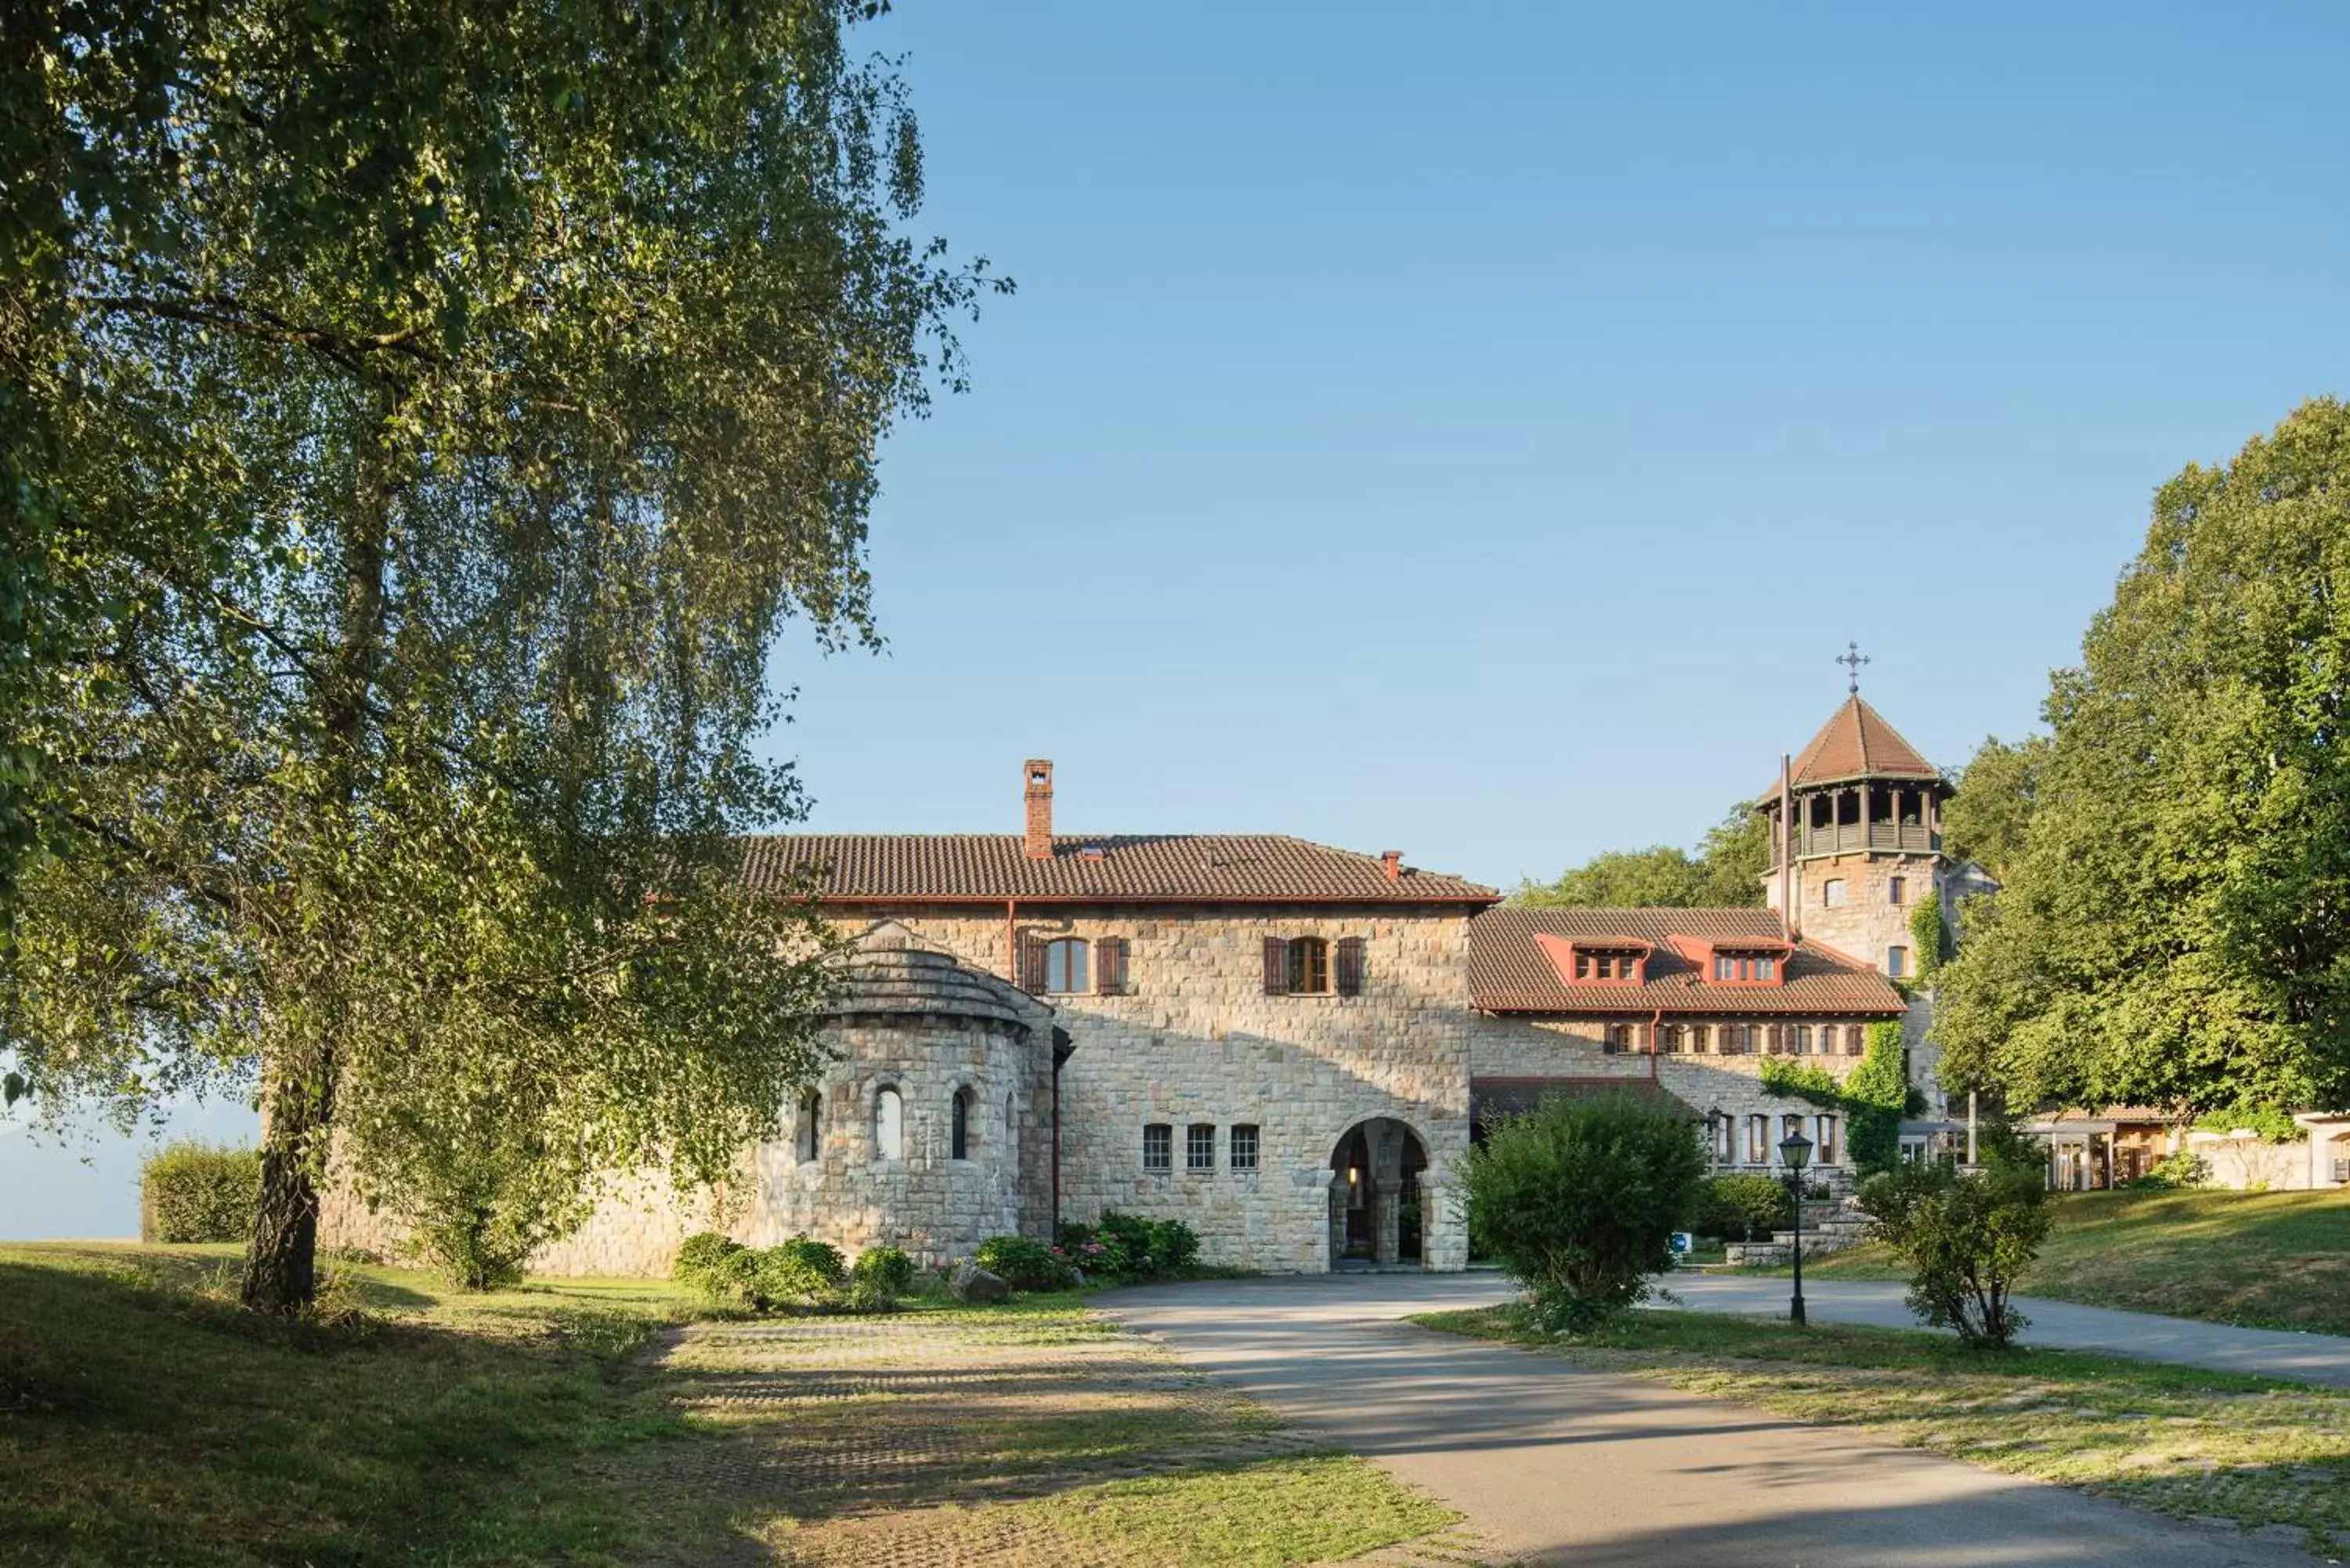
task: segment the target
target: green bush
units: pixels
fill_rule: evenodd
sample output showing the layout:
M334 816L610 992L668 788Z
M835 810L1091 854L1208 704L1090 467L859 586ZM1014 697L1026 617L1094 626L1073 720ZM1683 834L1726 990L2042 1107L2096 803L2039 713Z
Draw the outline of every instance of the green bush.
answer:
M1007 1234L987 1239L977 1251L972 1260L977 1265L1004 1280L1014 1290L1025 1292L1067 1289L1076 1283L1076 1275L1069 1262L1054 1249L1030 1238Z
M2210 1163L2200 1157L2182 1149L2165 1158L2127 1185L2133 1188L2156 1189L2200 1188L2208 1184L2211 1178Z
M1196 1262L1199 1246L1197 1235L1185 1221L1149 1219L1105 1210L1097 1227L1065 1226L1062 1251L1087 1272L1130 1281L1166 1278L1180 1274Z
M1769 1176L1751 1173L1711 1176L1700 1185L1689 1226L1695 1234L1724 1240L1750 1241L1767 1238L1774 1231L1793 1225L1793 1204L1784 1183Z
M260 1160L256 1149L184 1140L166 1145L149 1157L141 1165L141 1199L152 1241L168 1243L243 1241L248 1237L260 1194Z
M847 1283L847 1270L842 1253L829 1244L796 1236L762 1252L754 1275L755 1304L764 1311L782 1305L817 1307L837 1304Z
M889 1246L875 1246L859 1252L851 1272L851 1285L872 1292L894 1301L910 1293L917 1271L913 1260L902 1250Z
M695 1287L731 1254L743 1251L742 1245L719 1232L704 1231L690 1236L681 1244L672 1271L672 1280Z
M1708 1159L1684 1113L1647 1097L1619 1094L1577 1098L1550 1098L1531 1113L1492 1119L1485 1144L1470 1150L1461 1177L1473 1240L1532 1295L1537 1319L1551 1332L1586 1333L1648 1295L1648 1278L1673 1267L1670 1238L1694 1207Z
M1865 1183L1858 1201L1874 1220L1873 1234L1913 1271L1907 1303L1920 1322L1952 1330L1969 1345L2004 1349L2028 1321L2011 1303L2013 1279L2033 1259L2052 1226L2042 1158L2036 1147L1996 1126L1977 1139L1981 1168L1966 1175L1941 1162L1909 1163Z

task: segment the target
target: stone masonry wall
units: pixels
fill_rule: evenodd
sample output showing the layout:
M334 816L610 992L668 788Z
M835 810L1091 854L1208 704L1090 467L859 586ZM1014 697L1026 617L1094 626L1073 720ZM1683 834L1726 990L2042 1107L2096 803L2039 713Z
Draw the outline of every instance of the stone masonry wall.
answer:
M1329 1267L1333 1155L1347 1131L1368 1117L1394 1117L1419 1138L1430 1166L1421 1179L1424 1266L1454 1270L1466 1264L1466 1231L1449 1196L1453 1168L1468 1137L1467 914L1391 909L1269 911L1230 907L1157 912L1111 909L1020 913L1015 935L1128 939L1129 994L1048 997L1075 1047L1061 1075L1060 1214L1090 1221L1105 1208L1187 1221L1201 1234L1203 1262L1279 1272L1320 1272ZM1366 940L1365 987L1361 996L1263 994L1262 941L1268 936ZM1004 973L1011 950L1003 915L894 906L885 912L970 965ZM1154 1123L1171 1128L1172 1171L1143 1170L1143 1127ZM1213 1169L1186 1169L1186 1130L1195 1123L1214 1127ZM1231 1168L1231 1128L1259 1128L1259 1168Z
M1943 859L1939 855L1876 852L1813 857L1799 861L1795 867L1796 921L1804 937L1825 945L1881 973L1887 972L1888 948L1915 949L1908 924L1918 902L1939 887ZM1833 879L1846 883L1846 902L1832 907L1824 901L1824 884ZM1774 872L1766 876L1768 907L1777 909L1781 900L1778 875ZM1897 905L1890 900L1890 880L1897 876L1905 879L1904 901ZM1906 979L1916 975L1917 954L1911 950Z
M737 1234L748 1244L763 1247L801 1233L825 1241L852 1254L874 1245L897 1245L931 1267L969 1255L991 1235L1023 1232L1044 1238L1045 1229L1024 1220L1023 1189L1049 1190L1050 1026L1031 1033L988 1019L935 1020L911 1028L904 1018L851 1015L827 1032L826 1041L841 1054L818 1085L818 1159L800 1161L802 1105L792 1107L784 1135L756 1151L756 1197ZM885 1086L899 1091L903 1111L901 1158L880 1159L876 1144L875 1109ZM960 1089L972 1095L964 1159L951 1158L951 1101Z
M879 1243L901 1247L930 1266L969 1255L988 1236L1011 1232L1049 1237L1051 1055L1049 1013L1039 1006L1033 1029L1022 1030L993 1020L851 1016L838 1020L822 1037L836 1058L818 1084L819 1159L799 1160L802 1104L789 1107L780 1136L747 1152L738 1178L720 1189L681 1193L660 1173L632 1173L613 1179L591 1216L576 1232L533 1255L529 1271L556 1277L666 1275L685 1236L716 1229L749 1245L764 1247L797 1234L826 1241L850 1256ZM345 1181L335 1180L322 1195L320 1245L357 1248L390 1259L405 1255L408 1230L393 1214L367 1209ZM899 1090L903 1107L902 1158L882 1161L875 1152L874 1106L884 1085ZM965 1160L951 1158L951 1101L958 1088L973 1093Z
M1700 1115L1716 1109L1735 1117L1729 1167L1751 1165L1747 1118L1758 1113L1769 1118L1764 1164L1776 1164L1775 1146L1789 1116L1801 1116L1801 1129L1817 1144L1821 1141L1823 1108L1803 1099L1769 1094L1761 1084L1762 1055L1607 1054L1603 1048L1604 1019L1533 1019L1482 1014L1471 1035L1471 1071L1474 1079L1563 1077L1644 1081L1649 1077ZM1836 1053L1792 1059L1825 1069L1843 1082L1864 1059ZM1838 1162L1848 1163L1843 1127L1834 1127Z

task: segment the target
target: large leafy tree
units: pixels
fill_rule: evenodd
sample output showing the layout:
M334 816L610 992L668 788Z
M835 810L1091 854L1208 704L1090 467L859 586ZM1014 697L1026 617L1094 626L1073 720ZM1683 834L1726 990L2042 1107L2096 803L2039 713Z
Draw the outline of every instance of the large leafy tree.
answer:
M1957 792L1943 809L1944 846L1956 859L1976 861L1996 878L2003 879L2021 857L2027 838L2037 790L2037 773L2049 743L2045 737L2033 736L2012 744L1988 736L1956 779Z
M1523 883L1514 896L1518 902L1538 907L1637 908L1641 907L1751 907L1763 902L1762 876L1771 860L1768 820L1742 805L1709 830L1695 855L1672 845L1638 850L1603 852L1549 884Z
M288 1312L310 1295L318 1182L331 1153L380 1188L399 1181L404 1147L444 1135L591 1168L665 1158L691 1178L719 1174L809 1067L818 934L803 904L743 888L736 835L795 810L794 780L749 753L777 712L765 660L785 622L803 616L827 646L871 638L861 548L879 437L960 367L947 325L984 284L900 232L921 194L918 139L897 78L851 57L843 0L620 5L326 6L36 7L7 46L39 99L10 119L11 159L99 171L11 236L44 290L11 402L41 438L24 457L47 529L36 566L78 629L19 663L10 713L34 843L0 995L5 1041L53 1113L95 1094L125 1106L192 1084L257 1081L266 1121L247 1302Z
M2003 1089L2012 1103L2142 1101L2184 1108L2291 1107L2350 1101L2350 759L2343 745L2350 675L2350 409L2326 399L2305 404L2222 467L2191 466L2159 490L2145 545L2087 632L2081 667L2058 672L2043 713L2053 733L2032 764L2028 826L1997 897L1968 919L1968 941L1940 974L1937 1025L1947 1079Z

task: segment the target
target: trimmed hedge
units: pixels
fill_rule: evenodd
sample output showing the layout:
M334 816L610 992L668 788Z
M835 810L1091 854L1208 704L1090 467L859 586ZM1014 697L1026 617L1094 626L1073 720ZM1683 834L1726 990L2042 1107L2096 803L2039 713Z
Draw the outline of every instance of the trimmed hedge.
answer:
M182 1140L162 1147L142 1163L140 1176L143 1238L163 1243L244 1241L249 1235L261 1189L259 1152L252 1147L213 1145L195 1140Z

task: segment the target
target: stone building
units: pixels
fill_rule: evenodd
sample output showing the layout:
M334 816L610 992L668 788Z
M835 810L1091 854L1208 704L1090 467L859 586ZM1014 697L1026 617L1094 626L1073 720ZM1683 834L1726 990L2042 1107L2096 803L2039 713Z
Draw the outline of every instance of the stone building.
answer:
M724 1191L689 1205L652 1182L624 1185L581 1231L534 1262L550 1273L660 1272L685 1233L714 1224L758 1245L803 1232L854 1251L884 1241L941 1262L1003 1231L1049 1239L1058 1220L1094 1221L1105 1209L1188 1221L1210 1262L1285 1272L1378 1265L1461 1269L1469 1246L1454 1184L1482 1117L1555 1094L1613 1088L1667 1095L1686 1106L1723 1168L1769 1168L1785 1132L1803 1129L1832 1174L1847 1158L1835 1112L1763 1089L1762 1061L1796 1055L1840 1078L1859 1063L1867 1023L1903 1017L1907 1002L1884 971L1908 912L1896 899L1938 876L1939 780L1856 697L1808 748L1787 796L1802 826L1776 880L1798 893L1816 931L1772 909L1529 909L1503 906L1495 889L1376 855L1270 835L1068 834L1055 829L1052 763L1025 763L1017 834L766 836L748 843L743 871L754 889L813 887L830 918L857 939L823 1037L835 1060ZM325 1240L381 1248L394 1241L344 1199L329 1196Z

